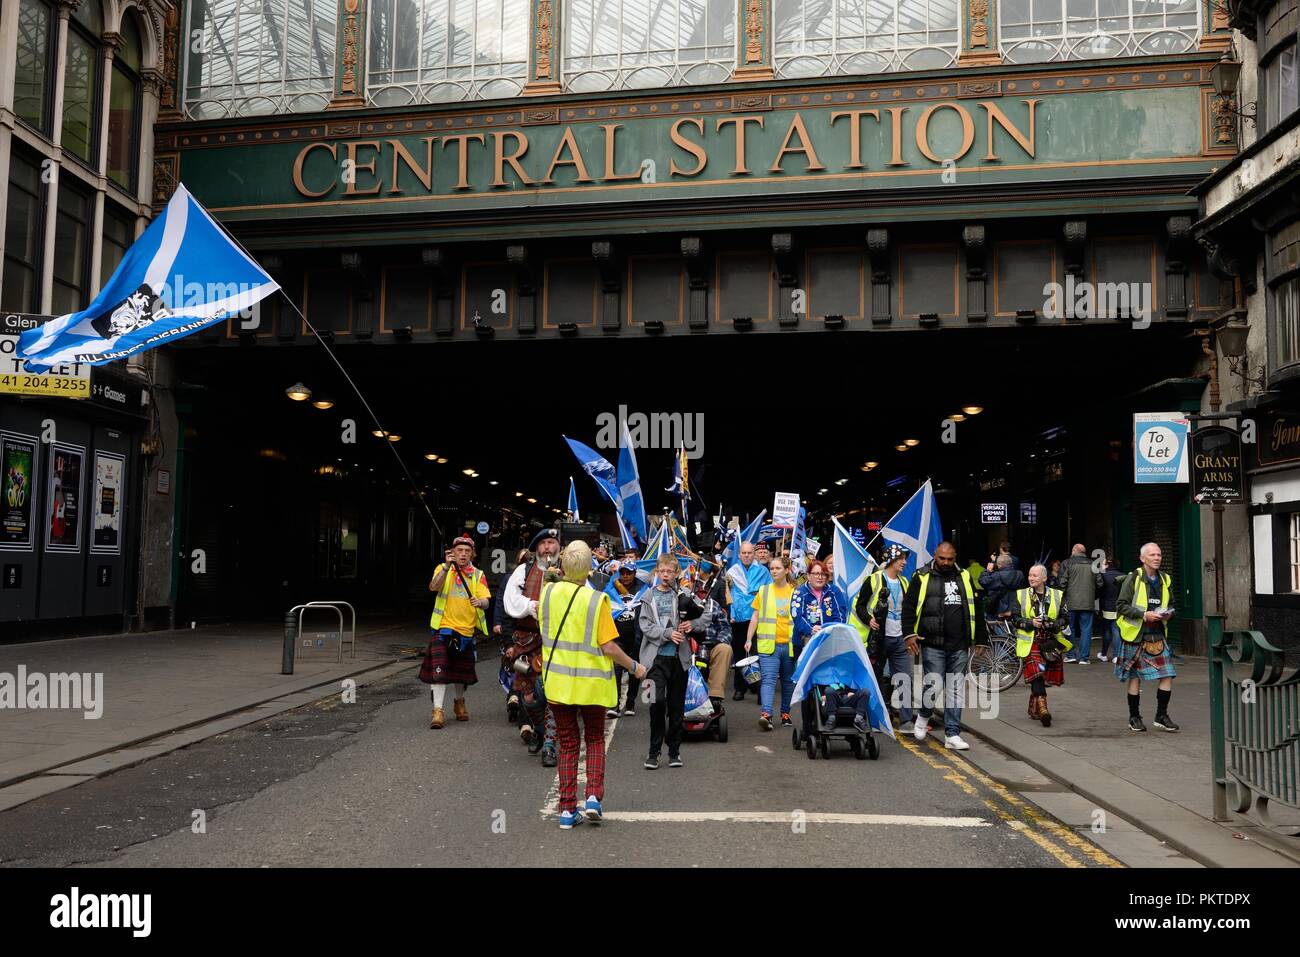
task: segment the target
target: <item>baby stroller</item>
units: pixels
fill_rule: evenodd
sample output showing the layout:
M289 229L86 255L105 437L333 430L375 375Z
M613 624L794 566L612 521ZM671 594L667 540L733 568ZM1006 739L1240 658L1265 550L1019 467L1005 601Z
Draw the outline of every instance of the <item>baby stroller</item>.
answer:
M815 759L819 749L823 758L829 759L831 739L845 740L856 758L877 760L880 754L874 731L880 730L892 736L888 714L879 698L872 667L861 640L853 626L837 623L823 628L807 642L797 662L794 675L795 687L793 701L801 705L801 727L793 728L792 741L795 751L805 747L809 759ZM856 709L842 704L835 715L836 723L834 730L826 729L825 694L833 686L859 689L873 697L871 730L862 731L855 727Z

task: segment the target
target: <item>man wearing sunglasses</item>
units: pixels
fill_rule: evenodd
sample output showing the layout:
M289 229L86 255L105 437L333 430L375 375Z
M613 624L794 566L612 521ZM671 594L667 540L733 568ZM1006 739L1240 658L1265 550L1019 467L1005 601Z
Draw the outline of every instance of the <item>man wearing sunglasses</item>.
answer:
M951 750L965 750L970 747L960 736L961 702L969 652L979 623L975 610L974 591L968 572L957 567L955 546L946 541L939 544L929 565L918 570L911 580L903 603L902 618L909 653L914 654L920 648L924 675L923 706L915 722L914 733L917 740L925 740L937 693L942 689L945 744Z

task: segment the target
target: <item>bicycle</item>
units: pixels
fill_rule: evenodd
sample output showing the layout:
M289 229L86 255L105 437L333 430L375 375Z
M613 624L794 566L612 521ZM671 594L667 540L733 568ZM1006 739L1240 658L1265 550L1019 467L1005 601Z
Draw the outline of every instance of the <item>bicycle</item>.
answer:
M1002 619L986 619L988 643L974 646L968 660L968 673L978 679L985 676L994 681L999 692L1006 692L1019 681L1023 672L1021 660L1016 655L1016 636L1008 622Z

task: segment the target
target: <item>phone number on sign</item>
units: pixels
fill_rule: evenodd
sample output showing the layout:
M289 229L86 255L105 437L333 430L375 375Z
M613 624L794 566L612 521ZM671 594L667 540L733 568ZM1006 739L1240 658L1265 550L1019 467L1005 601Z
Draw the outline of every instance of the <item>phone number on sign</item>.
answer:
M36 394L70 395L88 397L90 386L89 380L54 376L21 373L19 374L0 374L0 391Z

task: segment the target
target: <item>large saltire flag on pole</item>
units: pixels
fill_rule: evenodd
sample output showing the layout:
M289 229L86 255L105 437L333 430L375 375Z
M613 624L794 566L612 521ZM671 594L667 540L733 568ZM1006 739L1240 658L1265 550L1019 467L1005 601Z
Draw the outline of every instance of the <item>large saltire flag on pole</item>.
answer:
M68 362L102 365L178 339L250 307L277 290L279 285L225 233L207 211L180 185L167 205L132 245L94 301L84 310L64 315L19 336L18 357L27 360L27 369L37 372Z
M765 508L744 530L739 532L731 539L723 553L725 565L729 568L740 561L739 556L740 546L747 542L754 542L757 534L767 513Z
M875 561L836 519L832 518L834 529L834 583L840 587L852 603L876 565Z
M571 439L566 436L564 438L585 472L596 482L606 496L619 509L620 503L616 481L616 471L614 465L597 452L579 441Z
M573 478L571 475L570 480L570 489L567 509L570 514L572 522L580 522L579 511L576 489Z
M633 443L626 422L622 422L622 440L618 457L617 482L621 515L638 538L644 540L647 534L647 520Z
M792 704L796 704L809 694L814 693L814 685L841 685L854 690L868 690L870 694L869 711L871 728L895 737L883 697L865 648L856 630L848 624L834 623L822 628L806 642L794 670Z
M910 553L903 574L910 578L918 567L926 565L932 560L934 552L942 540L942 528L935 504L931 480L927 480L886 524L880 534L886 541L900 545L908 549Z

